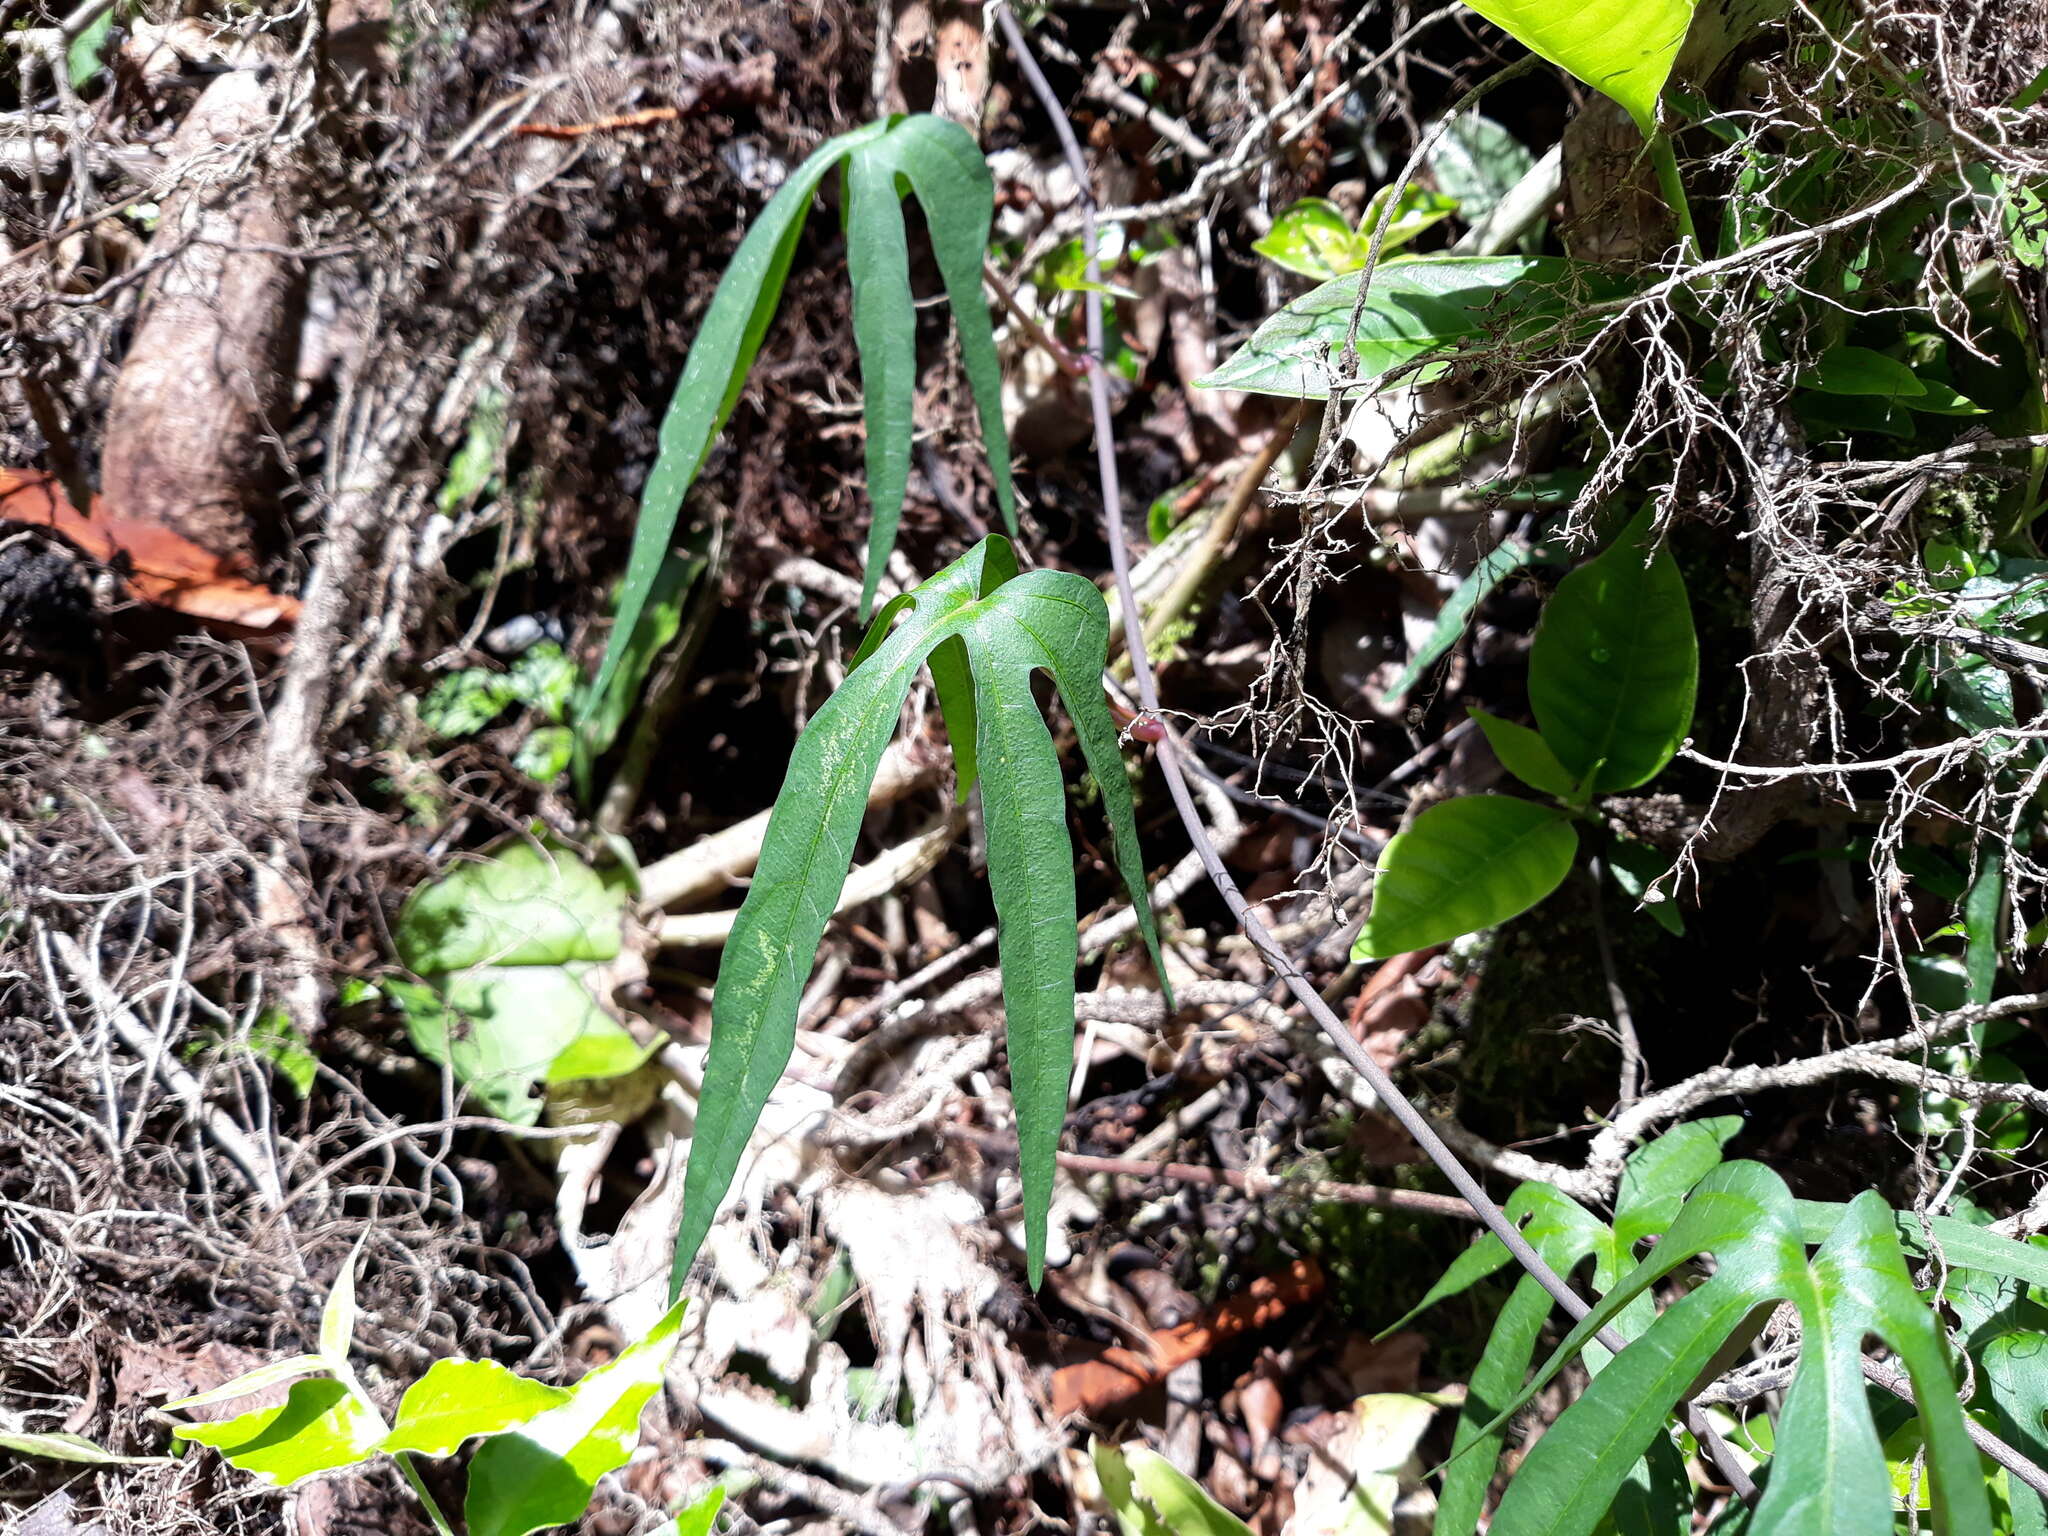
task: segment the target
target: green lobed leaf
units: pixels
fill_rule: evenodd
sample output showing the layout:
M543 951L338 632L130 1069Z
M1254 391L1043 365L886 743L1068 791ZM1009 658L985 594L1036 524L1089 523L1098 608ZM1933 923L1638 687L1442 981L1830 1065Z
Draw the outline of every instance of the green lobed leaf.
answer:
M176 1425L172 1432L177 1439L215 1448L232 1466L275 1486L286 1487L313 1476L361 1461L374 1453L385 1429L374 1413L341 1382L330 1377L296 1382L283 1405L255 1410L218 1423Z
M691 349L661 429L659 454L643 492L629 560L606 653L591 687L593 696L605 696L619 668L668 552L683 500L709 452L711 442L730 415L777 306L812 194L828 172L849 154L887 132L891 124L881 120L826 141L791 174L752 225L721 278Z
M1486 795L1456 798L1431 807L1387 843L1378 860L1370 912L1353 948L1353 959L1380 959L1425 948L1498 924L1528 909L1556 888L1569 871L1577 846L1577 836L1566 813L1524 800Z
M1501 766L1527 786L1569 802L1576 790L1578 782L1562 765L1538 732L1472 707L1467 713L1480 727Z
M640 1414L659 1387L677 1340L684 1304L677 1301L641 1340L569 1388L566 1400L487 1440L471 1461L464 1513L469 1536L523 1536L551 1525L568 1524L583 1515L599 1478L625 1464L638 1443Z
M1417 359L1455 356L1472 345L1496 337L1517 348L1531 347L1556 330L1577 302L1611 295L1612 288L1593 267L1554 257L1464 257L1431 255L1375 270L1358 323L1355 346L1358 381L1373 380ZM1354 273L1328 281L1269 317L1224 365L1195 382L1195 387L1231 389L1309 399L1327 398L1351 325L1361 274Z
M407 1451L437 1457L452 1456L469 1438L498 1434L570 1401L571 1392L520 1375L492 1360L441 1359L408 1388L402 1397L390 1432L379 1448L388 1453Z
M1617 102L1630 114L1646 137L1653 133L1658 100L1689 27L1694 9L1693 0L1579 0L1567 5L1554 0L1466 0L1472 9L1502 28L1522 44Z
M917 322L910 282L908 249L893 152L887 135L852 152L844 164L845 216L848 267L853 291L853 322L860 363L865 429L864 456L871 517L859 612L866 618L895 540L907 483L913 430Z
M1675 754L1692 722L1698 672L1698 648L1683 579L1667 548L1649 549L1652 509L1645 507L1603 553L1566 576L1545 608L1531 651L1528 692L1541 733L1567 771L1582 780L1589 775L1592 794L1634 788L1652 778Z

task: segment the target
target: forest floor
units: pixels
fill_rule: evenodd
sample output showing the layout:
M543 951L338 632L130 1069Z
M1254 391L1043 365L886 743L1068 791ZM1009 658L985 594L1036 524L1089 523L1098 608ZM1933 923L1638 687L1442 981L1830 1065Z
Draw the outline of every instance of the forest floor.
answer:
M1075 186L1051 124L978 6L952 0L527 4L328 0L322 10L122 2L109 30L0 0L20 50L0 94L0 1430L77 1433L126 1456L164 1453L163 1404L310 1346L344 1265L359 1263L358 1362L383 1398L455 1353L564 1383L614 1356L660 1314L722 943L793 743L852 657L867 521L859 379L836 190L815 204L759 361L691 496L674 633L583 793L565 755L575 689L601 653L662 414L721 271L772 192L822 140L891 110L964 122L989 154L998 204L990 261L1027 563L1102 577L1109 567L1082 351ZM601 1483L586 1529L637 1534L722 1477L738 1529L1070 1531L1104 1517L1088 1437L1150 1444L1264 1536L1335 1528L1348 1485L1327 1466L1384 1453L1420 1531L1453 1416L1388 1428L1354 1406L1374 1394L1459 1393L1510 1285L1489 1279L1390 1333L1474 1236L1473 1216L1365 1085L1304 1028L1206 880L1140 737L1131 741L1144 861L1165 890L1166 978L1128 938L1087 939L1125 908L1093 786L1069 775L1084 935L1080 1045L1044 1286L1027 1288L980 808L956 810L938 711L918 692L854 857L883 883L834 919L803 1002L797 1051L691 1284L685 1338L631 1465ZM1717 849L1687 842L1727 786L1709 762L1683 758L1617 817L1689 854L1681 936L1596 871L1503 930L1374 964L1350 959L1372 861L1414 806L1501 780L1467 707L1521 715L1528 637L1570 554L1521 569L1453 623L1445 604L1504 539L1586 552L1560 412L1405 483L1378 470L1492 403L1497 380L1418 385L1346 431L1347 495L1304 494L1324 447L1321 409L1191 385L1308 282L1252 250L1297 199L1324 196L1353 219L1449 106L1520 53L1469 10L1201 0L1174 8L1052 7L1025 17L1126 249L1108 272L1120 519L1135 547L1165 705L1192 744L1201 812L1233 875L1376 1061L1418 1093L1500 1197L1530 1176L1610 1195L1587 1150L1617 1109L1722 1065L1779 1065L1901 1027L1909 1004L1884 984L1905 924L1932 935L1954 900L1904 920L1874 879L1854 797L1803 784ZM407 898L519 843L639 871L615 954L571 983L654 1054L625 1078L482 1100L421 1049ZM427 1529L388 1468L274 1491L210 1458L86 1469L0 1453L0 1529L63 1534ZM1463 203L1418 249L1447 249L1516 188L1536 193L1515 239L1634 260L1664 237L1633 170L1566 136L1586 93L1546 71L1490 94L1486 128L1425 161L1422 183ZM1957 1195L1910 1088L1849 1074L1669 1107L1740 1116L1730 1144L1817 1201L1877 1188L1902 1209ZM913 214L922 372L896 582L936 571L999 523L968 386ZM1714 758L1753 746L1738 679L1757 645L1745 495L1691 462L1670 541L1692 589L1705 675L1693 739ZM1969 1168L1987 1218L2040 1204L2033 1121ZM2048 21L1976 40L1984 78L2039 69ZM2048 1081L2048 1039L2030 1022L2005 1047L2022 1077ZM1847 743L1873 755L1907 728L1866 710ZM563 965L506 981L548 1008ZM158 178L197 153L207 174L167 195ZM1568 1373L1530 1411L1539 1424L1584 1380ZM2007 959L2010 992L2043 980L2025 956ZM157 239L189 201L201 233Z

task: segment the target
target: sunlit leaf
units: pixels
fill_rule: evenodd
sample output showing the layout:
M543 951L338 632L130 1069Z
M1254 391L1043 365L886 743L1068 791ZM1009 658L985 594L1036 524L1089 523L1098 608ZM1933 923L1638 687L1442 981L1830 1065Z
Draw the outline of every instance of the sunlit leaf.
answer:
M390 1433L379 1448L387 1452L410 1451L436 1457L450 1456L469 1438L496 1434L524 1423L571 1400L569 1391L519 1375L491 1360L441 1359L403 1394Z
M296 1382L282 1406L254 1410L219 1423L179 1424L172 1432L178 1439L216 1448L231 1465L267 1483L282 1487L362 1460L374 1453L384 1428L375 1415L338 1380L326 1377Z
M1693 0L1526 0L1466 0L1470 6L1532 50L1623 106L1646 136L1654 130L1657 102L1692 19Z
M171 1458L150 1456L127 1456L113 1453L86 1437L66 1432L33 1433L0 1428L0 1450L20 1455L92 1466L120 1466L166 1464Z
M1577 849L1577 836L1566 813L1532 802L1499 795L1459 797L1430 807L1387 843L1379 858L1368 916L1353 948L1354 959L1379 959L1426 948L1501 923L1533 906L1563 881Z

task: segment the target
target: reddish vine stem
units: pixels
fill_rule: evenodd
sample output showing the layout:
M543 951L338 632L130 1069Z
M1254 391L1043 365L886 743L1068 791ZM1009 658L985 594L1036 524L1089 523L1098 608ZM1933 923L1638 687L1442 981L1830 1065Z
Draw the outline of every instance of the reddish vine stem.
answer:
M1195 804L1180 758L1183 743L1170 728L1154 747L1171 796L1207 876L1245 934L1340 1055L1358 1073L1523 1268L1575 1319L1584 1319L1592 1309L1535 1250L1443 1140L1426 1116L1404 1095L1322 999L1317 989L1256 915L1224 865ZM1104 526L1127 635L1143 635L1142 618L1131 580L1103 356L1103 319L1099 291L1084 293L1091 402ZM1044 108L1076 180L1090 284L1099 284L1096 213L1087 164L1063 104L1052 90L1007 4L992 8L1019 67ZM1700 1410L1687 1403L1685 1420L1728 1484L1745 1502L1756 1502L1754 1482ZM1139 696L1145 711L1157 718L1160 708L1156 679L1143 644L1127 647ZM1600 1330L1598 1342L1617 1355L1628 1343L1611 1325Z

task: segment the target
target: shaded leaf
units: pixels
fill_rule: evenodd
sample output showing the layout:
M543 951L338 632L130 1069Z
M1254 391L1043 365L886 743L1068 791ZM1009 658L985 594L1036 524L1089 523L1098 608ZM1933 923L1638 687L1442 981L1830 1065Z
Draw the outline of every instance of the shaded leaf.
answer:
M1382 849L1373 886L1371 909L1352 951L1355 959L1377 959L1421 949L1498 924L1528 909L1556 888L1570 870L1578 836L1565 813L1524 800L1488 795L1456 798L1429 808Z
M1475 225L1484 220L1511 188L1535 167L1536 156L1499 123L1473 109L1452 120L1426 151L1428 163L1440 189L1459 204L1458 210L1465 223Z
M1517 537L1505 540L1487 553L1461 581L1439 611L1426 642L1417 649L1385 694L1390 701L1404 698L1434 663L1457 643L1476 608L1510 575L1534 562L1536 549Z
M1799 374L1799 386L1827 394L1855 396L1916 397L1925 394L1925 386L1908 365L1869 348L1839 344L1826 350L1813 367Z
M1555 754L1537 732L1475 708L1468 708L1468 714L1480 727L1501 766L1528 786L1563 800L1570 800L1577 787L1575 779L1558 761Z
M1698 674L1698 649L1684 582L1668 549L1649 549L1652 510L1646 507L1602 554L1566 576L1545 608L1530 654L1529 697L1542 735L1566 770L1599 794L1632 788L1652 778L1675 754L1691 724Z
M403 906L392 933L398 956L407 967L425 976L485 965L519 967L614 959L620 952L627 891L621 881L600 875L568 848L515 834L495 843L475 857L459 860L444 874L416 889Z

